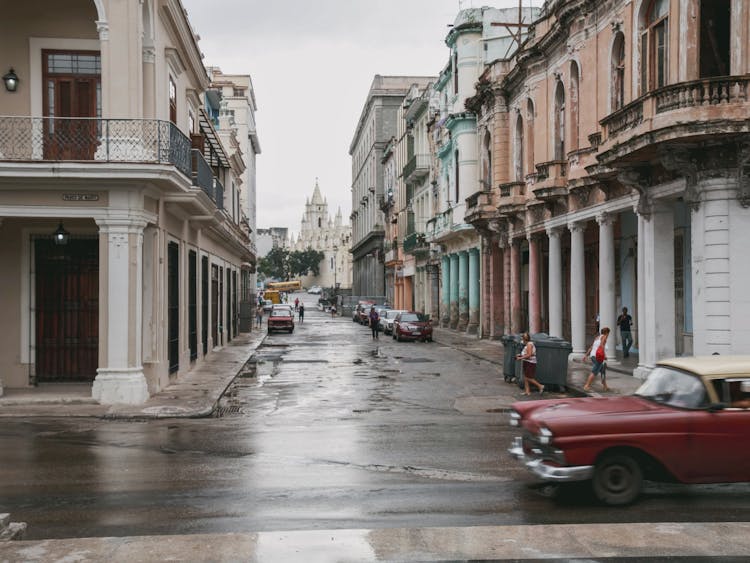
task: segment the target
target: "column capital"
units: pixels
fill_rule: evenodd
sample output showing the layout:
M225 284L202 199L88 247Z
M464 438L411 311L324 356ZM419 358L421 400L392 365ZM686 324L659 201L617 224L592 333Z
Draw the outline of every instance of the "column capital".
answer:
M568 230L572 233L583 233L585 230L585 223L583 222L569 222L567 226Z
M105 20L96 20L97 33L98 31L100 41L105 41L109 40L109 23Z
M144 218L138 217L127 216L123 217L114 217L96 218L95 220L100 232L121 232L125 231L133 233L142 233L148 223Z
M558 226L551 226L546 228L546 232L548 237L551 238L556 237L560 237L562 233L562 228Z
M615 215L608 213L601 213L596 215L596 219L597 223L601 226L609 226L613 224L615 220Z

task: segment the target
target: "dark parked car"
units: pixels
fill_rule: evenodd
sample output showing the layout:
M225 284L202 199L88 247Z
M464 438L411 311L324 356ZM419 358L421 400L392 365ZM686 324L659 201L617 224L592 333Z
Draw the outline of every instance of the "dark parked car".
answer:
M514 403L511 413L511 425L519 428L521 435L515 438L509 452L539 478L548 482L591 481L595 495L605 504L618 505L630 503L640 495L643 480L703 483L750 482L750 356L709 356L681 358L661 361L633 396L543 400Z
M268 332L270 333L275 330L285 330L292 334L294 327L294 316L291 307L285 306L281 307L277 306L272 309L268 318Z
M392 328L393 338L398 341L407 340L419 340L432 342L433 331L431 322L426 316L421 313L410 311L400 313L395 317Z

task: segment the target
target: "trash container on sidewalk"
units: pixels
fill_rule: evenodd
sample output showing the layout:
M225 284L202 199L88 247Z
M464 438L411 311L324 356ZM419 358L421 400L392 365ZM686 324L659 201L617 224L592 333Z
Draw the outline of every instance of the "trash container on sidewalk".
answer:
M504 335L500 338L504 346L504 353L503 372L505 381L509 382L518 377L520 362L516 362L516 356L519 352L521 348L521 340L520 335Z
M550 385L556 386L559 390L564 391L567 386L568 362L568 358L572 350L572 346L570 342L558 337L552 337L544 333L538 333L531 336L536 348L537 365L536 372L537 380L545 386Z

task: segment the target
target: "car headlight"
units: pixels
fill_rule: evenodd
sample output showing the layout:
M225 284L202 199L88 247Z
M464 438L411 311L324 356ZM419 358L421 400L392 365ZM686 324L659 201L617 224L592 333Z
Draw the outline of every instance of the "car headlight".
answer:
M510 416L510 425L514 427L516 427L520 426L521 416L517 411L511 411Z
M545 427L541 427L539 434L539 442L544 445L548 445L552 443L553 435L551 431Z

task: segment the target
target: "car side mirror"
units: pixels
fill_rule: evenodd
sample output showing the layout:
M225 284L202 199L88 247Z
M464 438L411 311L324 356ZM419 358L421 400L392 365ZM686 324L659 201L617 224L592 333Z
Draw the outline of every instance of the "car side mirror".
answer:
M729 406L727 404L722 402L717 402L719 403L713 403L708 406L708 411L711 412L717 412L725 409Z

